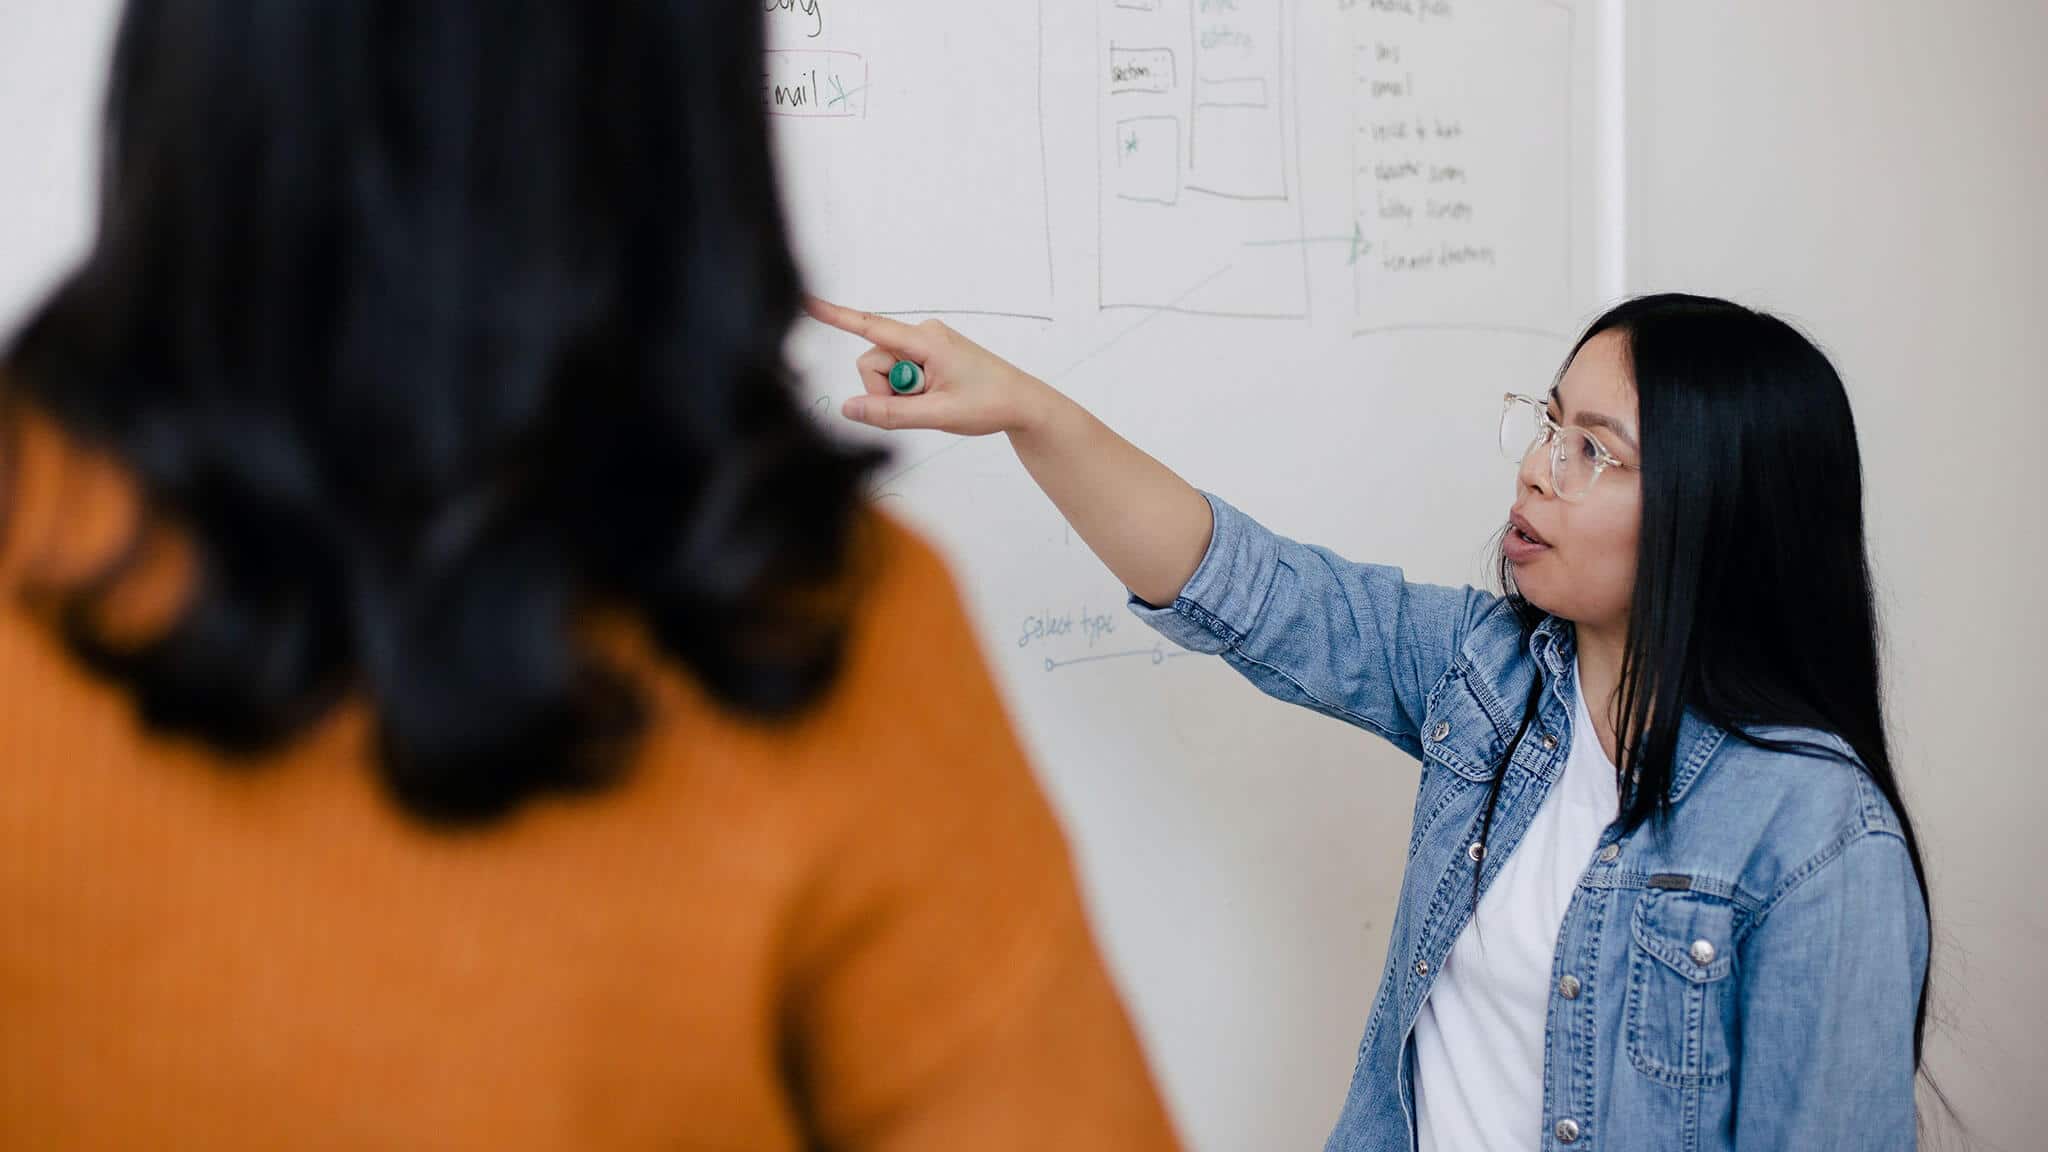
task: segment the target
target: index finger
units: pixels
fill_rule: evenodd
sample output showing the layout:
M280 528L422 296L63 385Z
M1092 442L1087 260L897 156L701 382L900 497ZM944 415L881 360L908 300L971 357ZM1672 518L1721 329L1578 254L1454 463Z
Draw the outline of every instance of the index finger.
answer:
M806 297L806 311L815 319L829 326L865 339L886 349L922 363L937 351L929 333L914 326L886 317L841 306L814 296Z

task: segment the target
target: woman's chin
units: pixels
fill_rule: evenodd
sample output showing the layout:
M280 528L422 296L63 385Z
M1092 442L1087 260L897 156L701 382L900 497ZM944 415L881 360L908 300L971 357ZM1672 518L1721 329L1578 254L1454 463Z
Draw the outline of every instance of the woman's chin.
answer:
M1515 579L1515 590L1521 599L1548 615L1564 615L1557 610L1561 599L1555 595L1555 590L1547 587L1547 583L1541 575L1528 572L1524 566L1516 565L1512 568Z

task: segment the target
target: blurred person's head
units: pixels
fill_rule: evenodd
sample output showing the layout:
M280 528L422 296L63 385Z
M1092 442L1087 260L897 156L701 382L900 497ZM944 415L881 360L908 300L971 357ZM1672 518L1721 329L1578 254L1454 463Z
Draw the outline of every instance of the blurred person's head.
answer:
M744 713L786 716L816 699L834 675L844 621L834 609L869 458L834 447L799 407L781 349L801 294L779 211L760 90L761 8L742 3L521 0L132 0L119 33L109 94L98 233L88 254L19 332L6 357L10 423L30 407L129 473L144 511L119 559L89 580L46 592L75 652L128 689L148 723L233 751L262 752L290 739L347 697L367 701L379 725L382 773L408 812L440 820L489 818L542 791L598 787L616 774L642 721L636 686L587 643L592 614L625 611L720 701ZM144 641L118 642L96 627L98 600L169 537L192 562L181 609Z

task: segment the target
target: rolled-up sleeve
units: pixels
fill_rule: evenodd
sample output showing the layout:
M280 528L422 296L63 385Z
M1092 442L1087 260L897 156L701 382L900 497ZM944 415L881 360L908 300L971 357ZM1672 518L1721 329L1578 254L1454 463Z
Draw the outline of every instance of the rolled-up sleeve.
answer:
M1144 621L1187 650L1221 656L1268 694L1374 731L1415 756L1420 754L1419 733L1427 695L1449 668L1476 622L1500 604L1499 598L1481 590L1409 583L1399 568L1352 563L1323 548L1307 546L1275 534L1219 498L1205 493L1213 513L1212 539L1201 563L1172 605L1159 608L1132 597L1131 608Z

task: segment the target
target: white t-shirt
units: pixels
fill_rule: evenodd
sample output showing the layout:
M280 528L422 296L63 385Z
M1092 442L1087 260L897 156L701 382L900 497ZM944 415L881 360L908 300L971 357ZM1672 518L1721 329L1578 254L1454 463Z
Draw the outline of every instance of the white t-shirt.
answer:
M1575 674L1573 731L1563 777L1551 786L1526 833L1483 896L1472 920L1464 927L1422 1007L1414 1028L1416 1109L1420 1152L1503 1152L1538 1149L1541 1140L1545 1027L1556 941L1576 883L1586 869L1604 828L1617 816L1617 775L1599 742Z

